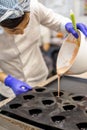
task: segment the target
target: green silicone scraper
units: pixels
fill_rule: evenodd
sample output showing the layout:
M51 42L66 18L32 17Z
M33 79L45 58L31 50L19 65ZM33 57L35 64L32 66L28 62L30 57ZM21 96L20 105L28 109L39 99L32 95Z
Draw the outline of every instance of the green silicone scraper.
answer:
M76 31L77 31L76 22L75 16L72 10L70 10L70 17L72 21L73 26L75 30Z
M74 28L77 33L76 21L75 16L72 10L70 10L70 17ZM79 40L78 38L76 43L78 44L79 47Z

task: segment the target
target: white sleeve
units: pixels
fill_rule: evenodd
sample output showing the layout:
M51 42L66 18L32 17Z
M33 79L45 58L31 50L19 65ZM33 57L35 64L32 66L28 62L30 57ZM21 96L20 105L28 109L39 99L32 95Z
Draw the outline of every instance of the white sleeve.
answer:
M48 27L53 30L59 32L57 31L61 31L64 35L65 32L66 34L65 25L67 22L71 22L71 20L70 19L59 14L53 12L53 10L49 9L40 3L38 3L39 8L38 6L39 13L39 17L40 23L41 24L47 27Z

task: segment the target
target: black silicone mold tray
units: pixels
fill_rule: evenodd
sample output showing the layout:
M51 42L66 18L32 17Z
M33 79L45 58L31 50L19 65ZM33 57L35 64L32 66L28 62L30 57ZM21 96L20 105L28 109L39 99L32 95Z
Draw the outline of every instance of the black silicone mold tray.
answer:
M86 95L87 91L87 80L83 79L75 78L66 76L61 78L61 87L60 98L57 97L58 93L57 92L57 80L56 80L41 88L42 87L37 87L35 88L31 91L25 94L23 94L17 97L10 102L6 105L1 108L1 114L3 114L5 115L16 119L27 123L38 127L42 129L48 130L87 130L87 99Z

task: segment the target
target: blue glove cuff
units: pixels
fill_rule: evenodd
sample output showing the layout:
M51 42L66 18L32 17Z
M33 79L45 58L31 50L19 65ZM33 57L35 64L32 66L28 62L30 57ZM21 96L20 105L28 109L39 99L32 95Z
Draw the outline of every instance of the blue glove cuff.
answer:
M12 76L10 75L9 75L5 78L4 83L6 86L10 86L10 81L12 80Z

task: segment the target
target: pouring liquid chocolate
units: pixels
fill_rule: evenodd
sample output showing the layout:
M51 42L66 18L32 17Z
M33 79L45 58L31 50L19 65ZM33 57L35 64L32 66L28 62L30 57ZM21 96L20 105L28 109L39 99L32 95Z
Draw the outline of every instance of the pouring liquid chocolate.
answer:
M64 43L64 47L61 47L59 53L58 52L57 63L57 67L56 65L57 69L58 81L58 97L60 97L60 77L66 73L69 75L69 74L73 74L73 72L69 70L73 63L78 52L79 48L79 42L77 45L77 39L72 36L72 34L68 34L70 35L65 39Z

